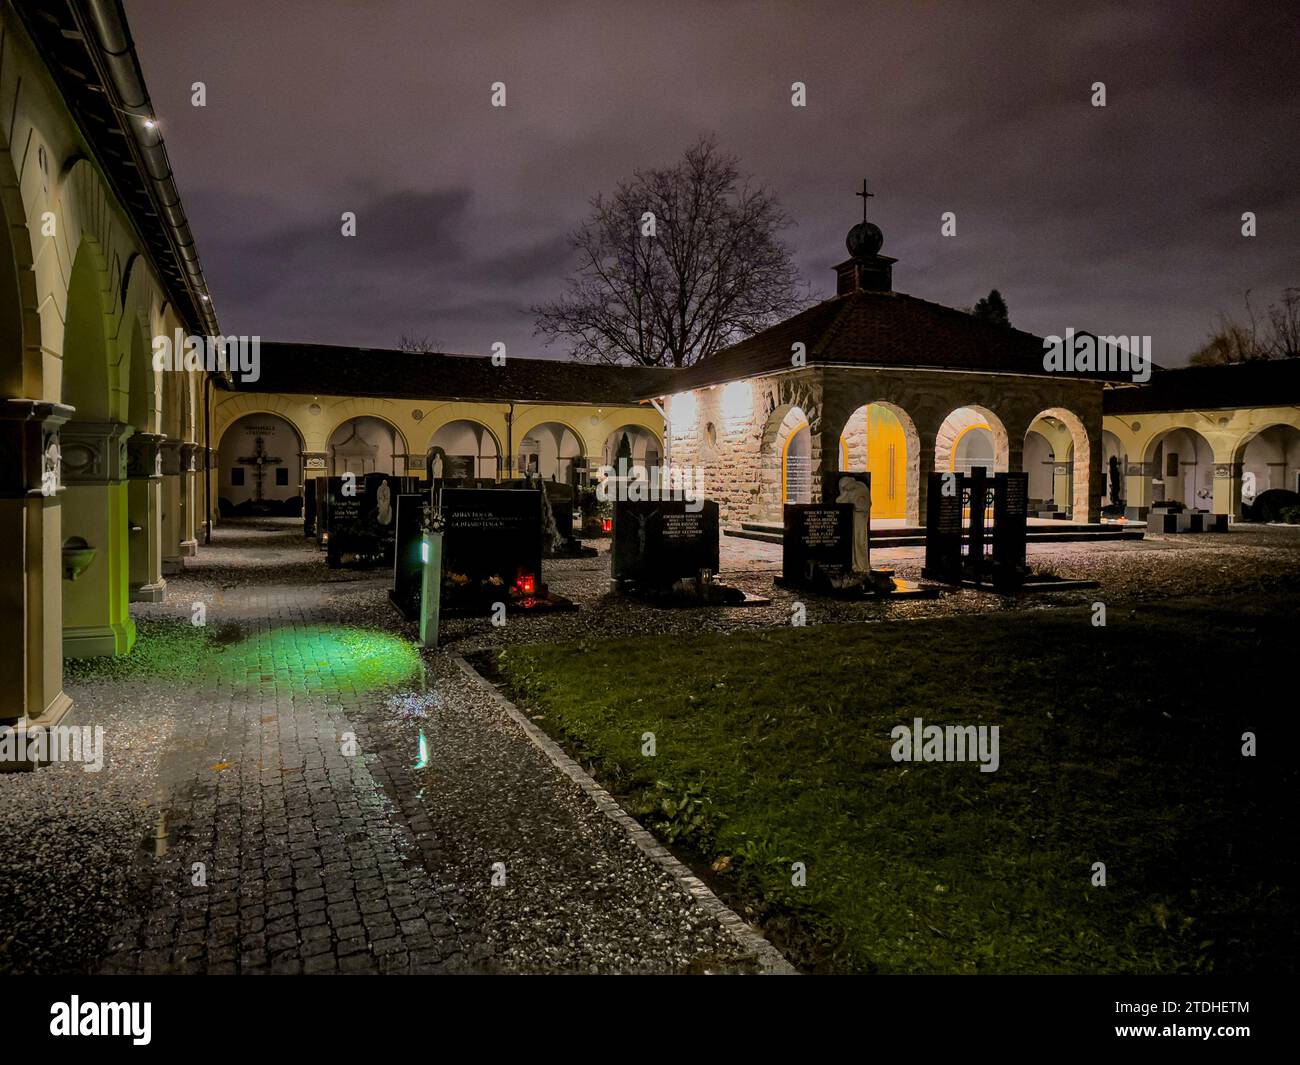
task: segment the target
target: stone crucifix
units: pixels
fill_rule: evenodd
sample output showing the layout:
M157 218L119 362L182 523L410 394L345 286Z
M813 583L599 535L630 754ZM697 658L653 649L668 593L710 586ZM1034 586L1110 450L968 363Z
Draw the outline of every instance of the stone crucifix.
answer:
M254 502L263 502L263 487L265 467L277 465L283 460L279 457L266 455L263 437L259 435L255 439L254 455L237 459L238 463L253 467L254 491Z

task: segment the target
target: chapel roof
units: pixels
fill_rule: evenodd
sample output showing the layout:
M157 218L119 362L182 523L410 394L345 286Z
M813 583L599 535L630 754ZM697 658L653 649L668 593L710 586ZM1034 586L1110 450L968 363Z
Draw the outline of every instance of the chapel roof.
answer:
M716 353L681 371L679 387L699 387L791 368L792 345L797 342L805 344L807 364L943 370L1043 376L1044 338L1012 327L996 325L962 311L898 292L859 289L819 302L796 315ZM1129 380L1129 375L1099 372L1051 374L1103 381Z

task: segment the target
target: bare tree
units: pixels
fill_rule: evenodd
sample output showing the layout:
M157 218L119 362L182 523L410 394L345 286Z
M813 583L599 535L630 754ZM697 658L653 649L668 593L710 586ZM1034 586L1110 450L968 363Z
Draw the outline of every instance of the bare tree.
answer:
M1214 326L1206 342L1190 359L1191 365L1219 365L1267 359L1300 357L1300 289L1293 287L1283 290L1279 303L1270 304L1262 316L1254 307L1249 290L1244 293L1243 300L1245 310L1244 319L1239 320L1227 312L1220 312L1216 317Z
M425 354L439 351L439 341L430 335L414 336L403 333L400 337L398 345L398 350L409 353Z
M807 304L790 252L779 235L791 222L773 194L742 179L737 158L720 150L712 138L702 138L673 167L636 172L609 196L596 196L591 214L569 238L579 255L579 264L560 300L534 307L537 334L570 343L574 357L591 361L684 366L790 315Z

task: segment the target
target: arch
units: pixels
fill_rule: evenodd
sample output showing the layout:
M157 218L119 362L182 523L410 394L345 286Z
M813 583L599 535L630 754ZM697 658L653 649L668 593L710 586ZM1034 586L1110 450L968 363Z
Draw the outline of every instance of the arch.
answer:
M62 402L75 407L74 420L107 422L113 421L115 374L110 357L108 340L111 330L111 305L106 297L109 293L108 270L97 242L87 235L80 243L69 278L64 320L63 361L61 386Z
M760 518L770 521L781 521L783 503L786 498L786 468L788 445L792 435L801 429L809 432L810 420L801 406L789 402L775 406L767 417L760 442L760 498L758 508Z
M915 422L904 408L893 402L877 399L860 405L846 417L839 433L840 470L851 472L869 472L872 476L872 518L877 519L917 520L920 477L920 441Z
M647 466L660 464L663 457L663 444L661 436L648 427L638 423L626 423L613 429L606 435L601 454L601 465L614 467L617 463L618 453L623 438L627 436L629 456L633 465Z
M1213 446L1206 436L1192 426L1176 425L1159 430L1148 439L1143 450L1143 457L1153 488L1153 503L1162 501L1154 498L1154 487L1160 486L1162 500L1182 502L1188 508L1211 510L1213 499L1214 458Z
M1065 476L1053 475L1057 483L1054 498L1057 507L1068 507L1068 515L1072 520L1087 521L1090 512L1091 470L1092 453L1089 435L1081 418L1065 407L1051 407L1043 410L1030 419L1030 430L1040 431L1052 444L1054 461L1058 470L1063 463L1066 468ZM1045 422L1046 432L1039 429Z
M431 436L426 449L426 470L428 478L441 477L470 477L499 479L504 455L500 440L489 426L475 419L455 418L440 424ZM453 467L449 469L445 464L441 471L435 471L435 456L440 452L444 462L452 459ZM472 434L474 447L472 452L465 450L465 432ZM490 441L491 447L490 455L486 446ZM449 452L449 447L458 449Z
M366 473L371 472L405 473L405 460L408 450L404 434L390 419L377 414L364 413L350 415L338 423L325 438L329 475L336 476L344 472ZM367 434L364 430L373 427L365 423L379 423L391 433L387 456L384 451L382 438L371 440L374 432ZM344 448L341 456L336 454L338 448Z
M1300 493L1300 426L1284 421L1271 421L1242 434L1232 448L1232 469L1240 471L1239 482L1240 502L1249 506L1263 492L1278 488ZM1295 420L1300 422L1300 413Z
M217 445L218 466L217 492L219 509L223 516L246 514L279 514L293 516L301 514L304 440L297 426L286 417L272 412L254 412L242 415L224 428Z
M269 403L255 403L250 406L231 413L229 417L221 419L216 426L213 438L213 447L219 450L227 433L236 423L253 416L263 416L277 418L285 422L292 428L304 450L306 446L306 437L302 429L291 415ZM222 407L221 411L226 411L229 407Z
M139 432L156 432L160 415L158 397L159 374L153 368L151 356L151 346L146 342L142 316L132 316L127 338L128 386L128 420Z
M38 303L31 238L19 185L6 139L0 129L0 278L0 335L6 338L5 350L0 353L0 396L11 397L44 398L41 320L37 310Z
M555 419L541 419L519 427L515 446L517 467L520 473L535 473L545 480L556 480L575 485L580 466L585 473L586 445L581 434L568 423Z
M1009 435L1001 419L989 408L973 404L953 408L941 421L936 436L934 470L938 472L948 472L955 468L954 463L955 446L969 428L980 429L987 433L992 445L992 471L1003 472L1009 470L1010 448Z

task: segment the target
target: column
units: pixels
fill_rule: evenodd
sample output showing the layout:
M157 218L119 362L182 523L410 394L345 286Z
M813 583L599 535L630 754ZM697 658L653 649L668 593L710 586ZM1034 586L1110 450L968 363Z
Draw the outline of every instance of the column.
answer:
M162 487L161 544L163 574L172 575L182 572L184 568L184 553L181 545L184 538L184 497L182 479L181 440L166 439L160 443L160 467L163 478Z
M129 577L129 597L131 601L158 602L163 600L166 582L162 574L162 477L160 445L166 438L161 434L135 432L128 440L128 511L130 554Z
M1143 521L1147 519L1152 502L1152 491L1151 482L1155 472L1155 463L1128 461L1125 470L1125 515L1128 520Z
M180 544L182 555L191 558L197 554L197 526L200 507L197 492L198 487L197 456L199 444L188 441L180 444L181 482L183 505L182 530L184 537Z
M127 654L135 641L135 626L129 614L129 574L127 441L135 428L119 422L68 421L61 430L63 479L66 489L63 501L62 528L64 552L79 551L80 556L69 556L63 583L63 646L65 657L86 657Z
M1243 464L1239 463L1215 463L1214 468L1213 493L1213 513L1217 515L1228 515L1231 522L1241 521L1242 515L1242 503L1241 494L1242 486Z
M1072 464L1065 462L1053 462L1053 503L1061 514L1073 518L1072 477Z
M20 398L0 400L0 474L0 609L6 619L5 638L0 641L0 670L6 682L0 685L0 726L55 725L67 714L72 702L62 690L62 631L61 542L62 495L59 429L73 413L71 406Z
M909 482L906 519L908 525L914 527L923 527L926 523L928 500L928 475L935 470L937 435L937 431L918 431L918 474L914 494L913 487Z

